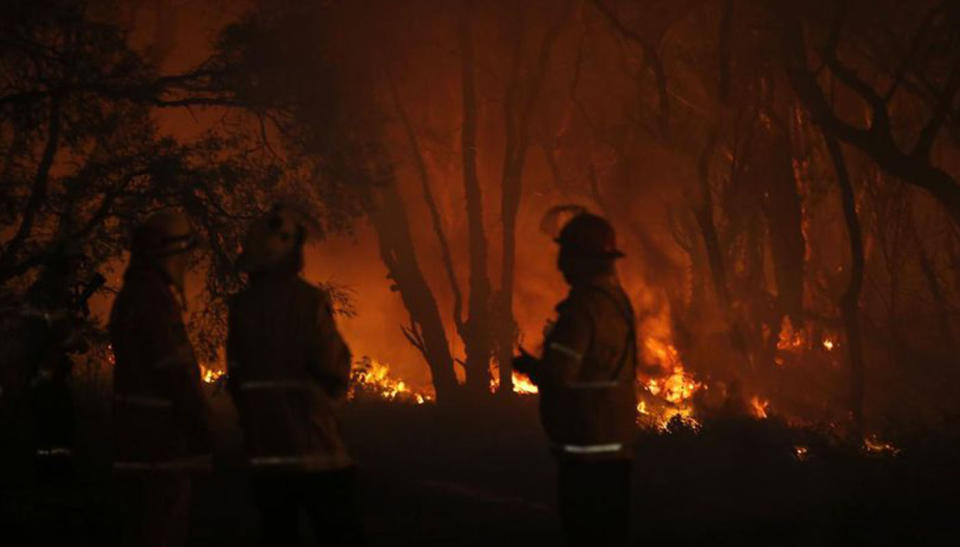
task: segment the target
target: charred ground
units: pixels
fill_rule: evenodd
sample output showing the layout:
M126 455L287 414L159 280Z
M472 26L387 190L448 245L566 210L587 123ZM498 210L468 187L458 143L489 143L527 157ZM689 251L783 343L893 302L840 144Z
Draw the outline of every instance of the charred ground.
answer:
M678 419L665 430L638 430L633 521L638 545L835 545L944 544L959 531L951 513L960 478L955 466L959 446L956 426L946 426L926 435L897 440L897 452L873 451L841 440L828 431L791 427L775 416L762 420L746 416L710 420L694 430ZM483 408L440 409L436 406L369 401L352 402L343 408L345 431L361 469L362 499L367 533L372 545L538 545L560 540L554 508L554 467L536 418L535 399L527 397L501 401ZM38 484L31 478L28 453L5 463L5 469L18 468L22 473L3 473L3 520L8 538L18 538L10 545L106 545L114 531L109 502L109 460L100 433L108 416L94 406L87 415L80 470L67 489L63 484ZM249 500L231 408L222 395L215 399L219 431L216 472L204 477L197 486L190 545L256 545L258 518Z

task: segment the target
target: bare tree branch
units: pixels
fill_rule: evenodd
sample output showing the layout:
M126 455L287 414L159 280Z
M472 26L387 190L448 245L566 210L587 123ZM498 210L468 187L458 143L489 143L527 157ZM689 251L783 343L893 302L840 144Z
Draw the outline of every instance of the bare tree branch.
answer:
M814 120L828 133L866 153L883 170L929 192L945 207L955 222L960 223L960 186L954 178L945 171L931 164L928 156L906 153L898 148L890 130L886 101L864 81L835 58L835 41L825 49L824 54L833 74L848 87L858 94L871 108L872 119L871 128L863 129L852 125L839 117L820 86L816 77L807 67L807 47L801 20L788 8L772 3L774 12L779 21L785 68L793 89L809 110ZM929 130L935 134L943 122L934 120Z
M25 205L23 214L18 230L8 243L0 256L0 279L9 279L8 271L32 230L38 212L46 200L50 171L60 142L61 132L61 98L55 95L50 101L49 112L48 134L42 157L32 187L31 193Z

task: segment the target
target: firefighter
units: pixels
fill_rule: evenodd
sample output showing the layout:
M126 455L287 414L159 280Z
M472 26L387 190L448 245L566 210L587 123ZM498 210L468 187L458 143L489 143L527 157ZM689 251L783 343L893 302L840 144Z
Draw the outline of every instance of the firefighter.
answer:
M231 299L227 348L228 368L228 388L238 410L255 502L260 512L263 545L298 545L298 514L303 509L311 521L317 539L324 545L356 545L362 541L356 505L355 469L343 443L334 411L335 403L347 393L351 355L336 327L328 294L299 277L303 264L303 248L307 234L307 218L288 207L276 207L266 217L252 224L236 266L248 275L249 286Z
M33 435L35 459L39 477L45 480L72 477L76 423L70 384L72 365L70 354L86 351L86 345L82 335L83 320L78 309L84 305L74 296L73 285L83 258L79 248L69 242L63 242L55 249L38 278L27 293L21 312L23 323L20 338L26 349L28 392L33 419Z
M183 317L186 311L184 281L195 239L190 223L184 215L175 211L163 211L152 216L134 232L130 262L124 276L124 284L114 303L110 320L110 337L115 358L114 381L114 470L121 521L121 544L141 546L176 546L185 543L189 518L192 472L209 468L208 408L202 388L199 367L186 331Z
M614 261L624 255L616 248L614 230L604 218L587 213L582 213L569 220L555 240L559 245L558 266L570 288L567 298L557 306L558 318L546 338L542 357L538 359L523 351L514 361L515 370L529 375L539 388L541 420L558 463L559 512L567 545L626 545L628 541L632 450L636 400L634 383L637 354L633 309L617 278Z

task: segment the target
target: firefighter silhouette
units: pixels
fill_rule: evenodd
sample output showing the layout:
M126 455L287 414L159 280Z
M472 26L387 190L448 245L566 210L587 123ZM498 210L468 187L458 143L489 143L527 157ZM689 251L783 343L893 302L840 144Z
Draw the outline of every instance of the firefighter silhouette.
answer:
M309 518L321 545L356 545L363 542L356 507L355 469L344 445L333 410L335 402L346 395L352 356L336 327L328 295L298 276L303 264L303 246L308 233L309 219L290 207L279 206L251 226L237 266L249 276L249 286L231 299L229 313L228 356L228 387L238 411L251 478L254 500L260 512L264 545L298 545L298 516L302 509Z
M71 386L72 354L83 353L87 348L84 332L85 319L90 314L85 301L103 284L104 278L97 273L85 284L77 284L84 258L79 246L65 241L56 245L49 259L45 262L37 279L28 291L21 310L22 326L20 343L26 348L26 360L27 395L33 420L33 445L38 474L41 479L57 479L72 476L76 429L76 421Z
M130 262L124 275L124 284L114 303L110 321L110 335L115 358L114 379L114 470L116 502L120 514L121 544L141 546L177 546L186 542L193 472L210 468L208 410L202 387L199 368L184 325L184 280L195 238L188 219L176 211L164 211L154 215L134 232Z
M514 361L515 370L528 375L539 386L541 421L549 439L558 464L559 511L567 543L574 546L623 545L628 543L631 464L636 401L634 383L637 354L633 309L616 276L615 261L623 255L616 246L614 230L604 218L578 210L555 237L560 248L557 264L570 288L567 298L557 306L558 318L546 336L543 357L537 358L523 351Z

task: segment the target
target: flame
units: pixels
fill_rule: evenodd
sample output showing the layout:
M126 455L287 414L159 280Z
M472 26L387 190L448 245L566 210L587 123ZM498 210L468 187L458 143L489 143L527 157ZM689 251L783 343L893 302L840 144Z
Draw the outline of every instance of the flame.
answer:
M828 351L832 351L836 347L836 343L831 339L829 338L825 338L822 343L823 347Z
M678 419L689 427L696 429L700 427L695 418L692 398L697 391L705 388L686 368L676 347L673 343L674 339L669 301L662 292L650 290L642 286L637 290L631 291L639 308L645 310L638 329L643 341L639 344L642 361L661 370L663 377L646 379L638 382L637 424L649 426L664 430L673 419Z
M512 377L513 393L520 395L538 394L538 388L529 378L514 371L511 376ZM491 376L489 388L491 393L497 392L500 389L499 368L495 365L491 367Z
M204 383L213 384L217 382L220 378L224 376L225 371L216 369L199 364L200 374L201 379Z
M890 442L880 440L874 433L863 438L863 447L866 452L878 455L886 455L895 456L899 454L900 450Z
M643 354L644 358L647 362L656 364L664 369L671 370L682 369L683 365L678 352L673 345L655 336L649 336L644 339L643 350Z
M807 344L807 339L806 332L801 329L796 329L793 325L789 317L785 316L783 320L777 345L777 349L781 351L795 352L804 348Z
M802 445L798 445L793 448L794 455L798 461L804 462L808 458L809 452L808 447Z
M665 430L673 419L677 418L689 427L699 430L700 424L694 417L694 411L692 403L692 397L697 390L705 387L694 379L683 367L677 357L672 362L677 363L669 376L662 380L652 379L640 384L639 395L641 399L637 406L637 423L641 425L651 425L661 430ZM677 353L673 347L668 345L664 347L663 355L676 357Z
M678 365L673 370L672 374L661 382L655 379L649 380L646 385L646 389L654 396L660 396L667 401L674 404L681 404L691 398L696 390L701 387L700 383L696 381L684 371L683 367Z
M521 394L533 394L538 393L538 388L530 379L515 372L512 375L514 393Z
M757 396L753 396L750 402L753 415L759 419L764 419L768 417L768 413L769 401L761 399Z
M420 404L433 400L433 394L425 391L414 391L404 380L394 378L390 373L389 365L368 357L364 357L356 362L351 374L348 392L348 399L352 400L365 397L394 401L409 402Z

